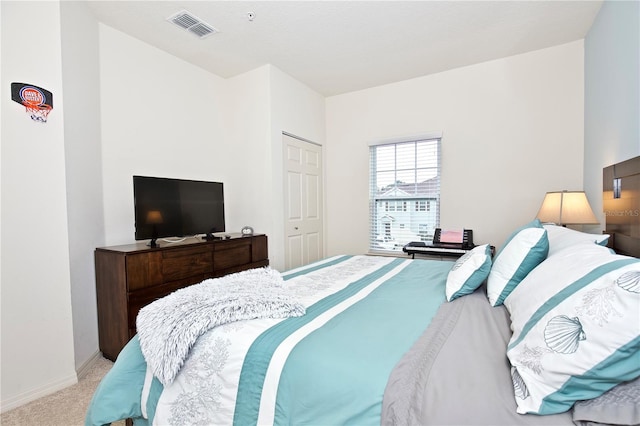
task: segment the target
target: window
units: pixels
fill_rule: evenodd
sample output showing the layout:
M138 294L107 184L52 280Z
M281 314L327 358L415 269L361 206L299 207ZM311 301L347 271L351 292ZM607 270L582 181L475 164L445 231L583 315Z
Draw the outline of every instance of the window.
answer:
M441 134L390 142L377 143L370 145L370 251L401 251L404 245L412 241L432 241L435 229L439 224L440 180L440 144Z
M428 228L429 228L427 224L419 224L419 231L420 241L432 241L434 236L433 234L429 235Z

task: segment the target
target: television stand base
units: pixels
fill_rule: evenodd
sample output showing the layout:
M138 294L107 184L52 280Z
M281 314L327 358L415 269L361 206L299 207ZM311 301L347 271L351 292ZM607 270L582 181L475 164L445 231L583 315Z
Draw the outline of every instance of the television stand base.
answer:
M211 234L208 234L204 236L203 235L202 239L208 241L220 240L223 238L221 237L215 236Z

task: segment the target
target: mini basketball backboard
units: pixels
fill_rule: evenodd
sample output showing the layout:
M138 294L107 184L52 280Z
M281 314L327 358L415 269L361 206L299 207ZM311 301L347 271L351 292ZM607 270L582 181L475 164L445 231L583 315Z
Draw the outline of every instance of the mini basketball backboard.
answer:
M53 97L50 91L34 85L26 83L13 82L11 85L12 100L25 106L27 112L34 121L43 123L47 121L47 117L53 106Z

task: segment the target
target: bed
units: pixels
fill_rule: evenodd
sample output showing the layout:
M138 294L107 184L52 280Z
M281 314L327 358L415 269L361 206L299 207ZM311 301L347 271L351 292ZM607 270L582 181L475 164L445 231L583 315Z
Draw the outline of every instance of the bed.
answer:
M640 424L640 260L637 253L618 254L609 234L589 234L533 220L514 231L494 257L488 245L480 245L454 262L374 256L336 256L280 274L266 267L208 281L179 291L142 309L138 319L138 334L127 345L96 390L86 416L86 425L100 425L131 418L136 425L251 424L299 424L322 425L349 424L555 425ZM627 231L616 224L616 236Z

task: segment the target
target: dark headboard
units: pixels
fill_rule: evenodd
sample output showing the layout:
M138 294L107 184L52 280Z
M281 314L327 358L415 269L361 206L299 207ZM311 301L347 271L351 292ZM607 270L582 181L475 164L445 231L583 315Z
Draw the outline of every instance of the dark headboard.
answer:
M603 168L603 207L606 222L605 233L610 234L609 246L619 253L636 257L640 257L640 156Z

